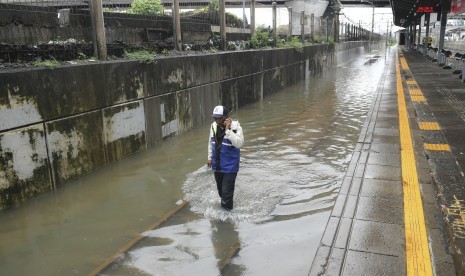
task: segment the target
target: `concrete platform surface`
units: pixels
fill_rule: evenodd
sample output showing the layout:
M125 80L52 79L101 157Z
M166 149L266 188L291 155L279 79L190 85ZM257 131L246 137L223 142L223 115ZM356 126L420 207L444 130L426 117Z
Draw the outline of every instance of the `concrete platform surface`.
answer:
M311 268L308 275L465 275L464 263L465 239L465 179L462 169L465 165L465 84L449 70L443 69L416 51L410 51L400 46L388 49L386 54L387 64L359 139Z

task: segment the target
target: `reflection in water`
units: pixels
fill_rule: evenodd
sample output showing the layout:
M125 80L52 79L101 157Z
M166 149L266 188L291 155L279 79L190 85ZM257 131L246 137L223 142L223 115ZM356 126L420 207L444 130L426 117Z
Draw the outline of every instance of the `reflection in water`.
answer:
M234 224L229 222L220 221L195 220L179 224L171 225L158 229L144 233L145 238L142 244L138 245L134 248L124 257L111 267L104 272L105 275L122 275L131 271L136 274L159 275L190 275L195 271L200 272L204 275L224 275L225 270L241 272L245 269L239 265L230 264L231 259L239 252L240 248L239 234L236 230Z
M183 198L190 202L189 207L177 213L158 229L144 233L146 237L105 271L106 275L307 275L310 266L350 159L385 64L382 59L365 67L366 58L362 57L340 67L323 72L318 78L310 78L295 86L237 110L234 114L240 121L245 133L245 144L241 151L241 167L236 181L235 208L231 213L221 209L212 173L205 165L209 124L168 140L161 147L137 154L81 179L67 184L54 194L42 195L16 209L0 213L0 275L86 275L135 236L175 207L178 200Z
M211 238L215 252L215 255L218 261L217 266L221 275L225 275L226 270L230 271L234 271L240 273L244 271L244 267L230 263L232 258L237 255L240 249L240 244L239 233L235 229L235 225L229 222L212 220L211 219L212 233ZM234 274L237 275L242 275L240 274Z

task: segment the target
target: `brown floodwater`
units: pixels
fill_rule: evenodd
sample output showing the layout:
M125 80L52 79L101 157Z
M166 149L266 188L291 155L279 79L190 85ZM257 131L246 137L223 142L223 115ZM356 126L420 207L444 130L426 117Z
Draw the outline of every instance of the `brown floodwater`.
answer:
M308 78L294 86L235 111L233 117L239 120L244 130L245 143L241 151L241 168L236 181L235 208L231 213L221 210L212 173L206 166L209 124L165 141L161 147L136 154L110 166L66 184L55 192L38 196L17 208L0 213L0 275L86 275L141 233L145 238L124 254L120 254L115 262L101 272L105 275L307 275L319 243L382 73L385 67L384 53L372 52ZM190 203L154 230L146 231L148 227L185 201Z

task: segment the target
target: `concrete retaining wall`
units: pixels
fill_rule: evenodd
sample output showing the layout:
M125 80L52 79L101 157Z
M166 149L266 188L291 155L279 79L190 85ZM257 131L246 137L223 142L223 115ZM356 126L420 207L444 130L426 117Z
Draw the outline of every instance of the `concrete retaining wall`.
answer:
M335 65L340 60L361 52L367 44L352 42L341 46L323 45L305 47L304 52L300 53L291 48L222 53L182 57L165 57L157 59L155 63L146 64L135 61L113 62L64 67L55 69L36 69L28 71L0 73L0 209L16 206L35 195L55 189L71 179L81 176L119 160L128 155L159 145L165 139L201 125L209 121L212 108L216 105L221 104L237 109L246 104L256 101L303 79L306 75L319 72L326 66Z

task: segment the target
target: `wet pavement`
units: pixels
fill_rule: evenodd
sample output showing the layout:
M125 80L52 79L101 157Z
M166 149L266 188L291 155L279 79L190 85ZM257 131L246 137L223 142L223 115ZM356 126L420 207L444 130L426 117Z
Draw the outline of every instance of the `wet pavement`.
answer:
M363 128L313 263L309 275L461 275L458 252L465 252L460 244L463 225L461 214L465 186L460 168L463 161L462 153L464 148L464 122L460 115L465 93L464 84L449 72L445 72L416 52L409 52L400 47L391 49L388 55L389 59L377 88L376 95ZM452 150L448 151L447 142Z
M465 249L465 180L463 170L465 166L465 85L458 74L454 74L452 69L444 69L438 66L438 62L432 62L418 52L404 50L404 55L411 70L406 70L405 75L406 79L414 78L423 94L425 101L414 101L414 107L418 122L437 122L438 128L424 127L419 131L424 143L429 145L434 144L441 145L440 150L428 146L425 152L438 194L438 202L442 211L445 226L451 251L454 257L457 274L465 275L465 259L464 255Z

